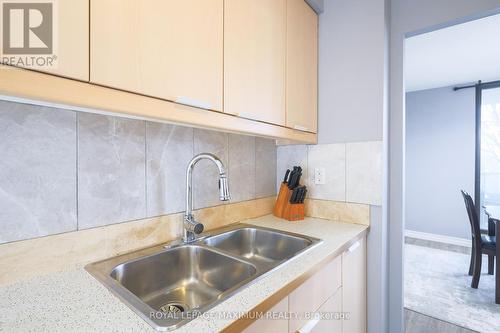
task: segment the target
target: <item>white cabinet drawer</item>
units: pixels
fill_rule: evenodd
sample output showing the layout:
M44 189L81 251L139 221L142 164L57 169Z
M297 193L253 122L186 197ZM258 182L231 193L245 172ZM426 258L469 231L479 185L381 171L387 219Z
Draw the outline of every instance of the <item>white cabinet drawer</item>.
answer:
M288 319L271 319L261 318L253 323L242 332L247 333L258 333L265 332L280 333L284 333L288 332ZM286 297L282 300L271 309L267 312L286 313L288 310L288 297Z
M343 311L348 317L343 322L343 330L347 333L366 333L366 269L366 239L363 238L351 246L349 250L342 255L342 281L343 303Z
M309 321L305 318L299 318L301 314L308 312L313 312L319 309L321 305L325 303L330 297L334 295L337 290L341 285L341 257L338 257L329 263L320 271L306 281L289 295L289 309L290 313L299 315L295 318L290 319L290 323L289 332L295 332L302 327Z
M342 321L339 316L342 311L342 291L340 288L335 295L322 305L319 311L324 316L318 323L311 332L314 333L322 333L326 332L331 333L342 333Z
M298 330L299 333L342 333L342 322L340 317L342 309L342 292L340 288L338 291L323 304L317 312L317 317L313 318Z

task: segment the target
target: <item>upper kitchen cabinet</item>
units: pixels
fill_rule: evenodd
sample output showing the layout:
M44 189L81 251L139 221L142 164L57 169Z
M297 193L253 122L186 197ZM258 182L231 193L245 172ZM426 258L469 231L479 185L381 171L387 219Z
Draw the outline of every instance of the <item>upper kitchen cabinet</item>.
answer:
M318 47L317 43L318 29L318 21L317 14L308 6L304 0L287 0L287 39L286 60L287 64L286 71L286 126L295 129L316 133L317 131L317 71Z
M223 79L223 0L91 0L91 82L97 84L212 110L222 111Z
M56 0L52 3L37 3L33 1L29 3L5 3L3 10L7 10L6 5L13 6L3 15L9 19L9 44L12 49L8 51L2 50L1 57L13 59L4 63L78 80L89 82L89 0ZM30 18L30 24L38 24L38 28L34 28L27 33L23 28L23 20L26 16ZM47 31L53 31L47 35Z
M85 81L89 81L89 0L57 0L58 24L58 42L57 67L52 70L47 70L47 72L57 75Z
M242 117L274 124L285 125L285 73L286 31L286 0L259 1L251 0L226 0L224 15L224 111Z

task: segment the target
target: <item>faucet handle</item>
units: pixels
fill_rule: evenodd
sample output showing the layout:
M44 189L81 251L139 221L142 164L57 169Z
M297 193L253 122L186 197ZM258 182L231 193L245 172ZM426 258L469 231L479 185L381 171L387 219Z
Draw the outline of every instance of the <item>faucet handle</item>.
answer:
M186 230L195 234L199 234L203 232L204 228L204 225L194 220L195 219L191 216L190 218L186 217L184 221L184 226Z

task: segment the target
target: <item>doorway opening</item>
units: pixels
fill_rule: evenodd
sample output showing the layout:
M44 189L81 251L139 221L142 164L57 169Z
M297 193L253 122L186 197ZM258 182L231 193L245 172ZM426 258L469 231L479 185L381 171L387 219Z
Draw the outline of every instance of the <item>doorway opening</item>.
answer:
M443 332L500 332L500 305L495 303L496 277L490 266L495 265L485 249L478 287L473 287L473 276L468 275L475 264L473 257L474 213L481 230L480 239L489 242L485 246L496 246L491 220L497 216L500 220L500 60L500 44L495 42L500 34L500 14L406 38L405 49L406 112L405 117L405 242L404 275L406 332L436 331ZM472 201L473 212L472 218L467 206ZM467 202L467 193L471 199Z

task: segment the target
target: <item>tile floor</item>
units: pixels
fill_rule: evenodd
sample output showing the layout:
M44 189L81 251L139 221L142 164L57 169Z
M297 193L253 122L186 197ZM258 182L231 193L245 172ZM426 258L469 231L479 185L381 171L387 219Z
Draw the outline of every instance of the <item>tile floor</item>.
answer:
M483 260L483 273L477 290L470 287L471 278L468 274L469 256L465 254L409 244L405 244L405 308L414 311L406 316L406 320L411 322L412 317L418 317L413 312L427 316L471 330L483 333L500 332L500 305L494 304L494 276L487 274L487 264L486 256ZM431 330L414 328L410 325L406 332L438 332L443 333L454 332L469 332L452 328L447 330L436 328ZM443 325L441 322L434 325Z
M405 333L478 333L477 331L473 331L438 319L425 315L419 313L405 308Z

